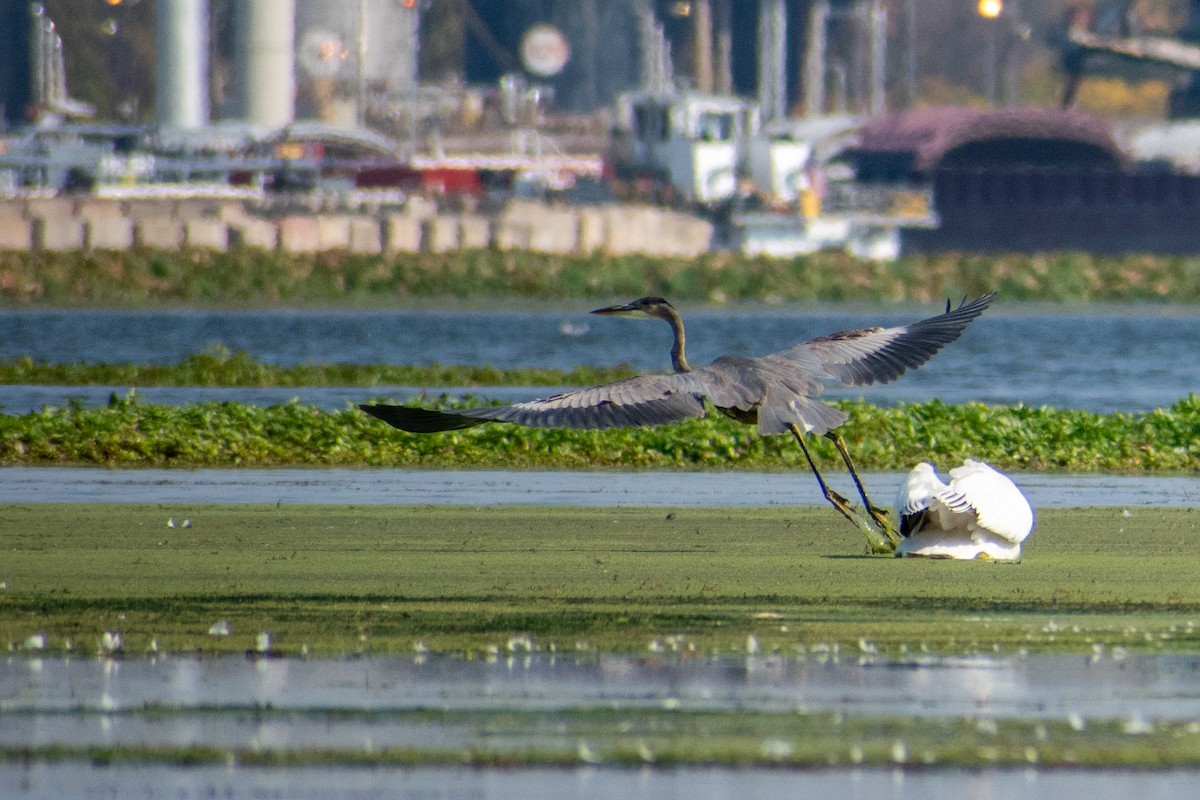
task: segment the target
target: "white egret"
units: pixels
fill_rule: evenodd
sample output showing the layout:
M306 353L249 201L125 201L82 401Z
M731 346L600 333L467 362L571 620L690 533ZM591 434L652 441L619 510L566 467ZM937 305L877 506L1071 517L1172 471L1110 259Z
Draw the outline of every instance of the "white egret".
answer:
M950 470L950 484L943 483L930 463L921 462L911 471L900 488L896 502L896 510L902 538L896 550L896 556L916 556L936 558L1016 560L1020 558L1022 545L1034 526L1034 513L1027 499L1011 480L985 463L968 459L959 467Z

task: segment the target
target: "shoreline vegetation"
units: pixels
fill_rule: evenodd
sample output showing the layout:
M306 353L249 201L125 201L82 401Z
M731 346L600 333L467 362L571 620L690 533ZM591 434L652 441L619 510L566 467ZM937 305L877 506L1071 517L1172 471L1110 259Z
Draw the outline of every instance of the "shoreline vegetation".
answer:
M114 467L254 467L292 466L591 469L610 468L788 470L806 467L788 436L764 437L712 410L704 419L651 428L620 428L600 431L532 428L492 424L438 434L414 435L396 431L351 406L333 412L295 402L264 407L230 402L205 402L182 407L145 403L133 390L101 407L48 407L22 415L0 414L0 466L87 465ZM1143 413L1110 413L1028 406L949 405L939 401L883 407L850 400L829 401L851 417L841 431L860 469L885 470L923 460L955 464L968 457L987 461L1002 470L1053 472L1193 473L1200 469L1200 396L1192 394L1167 407ZM839 463L835 450L826 438L814 437L809 447L824 465ZM452 409L472 402L444 396L422 399L423 406ZM364 388L363 401L395 402L395 398L377 398Z
M773 258L722 252L691 258L592 255L566 256L519 251L477 250L385 256L364 256L333 252L315 255L236 249L227 253L193 251L0 252L0 302L9 306L134 306L184 304L279 305L378 305L432 298L455 301L503 298L593 299L660 294L675 300L714 302L929 302L998 290L1005 301L1200 303L1200 257L1137 255L1107 257L1076 253L988 255L950 254L905 257L893 262L864 261L836 251L789 258Z

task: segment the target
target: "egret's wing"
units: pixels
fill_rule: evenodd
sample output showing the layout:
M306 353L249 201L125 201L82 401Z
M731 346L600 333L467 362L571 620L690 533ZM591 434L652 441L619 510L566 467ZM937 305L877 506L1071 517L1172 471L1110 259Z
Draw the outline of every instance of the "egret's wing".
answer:
M847 385L856 386L890 382L899 377L907 370L921 366L945 346L958 338L968 324L979 316L995 298L994 292L936 316L905 326L841 331L794 345L769 357L794 362L799 369L812 373L813 377L829 376Z
M932 466L926 462L920 462L906 477L899 489L895 504L897 514L901 516L928 508L934 499L937 493L945 488L945 484L940 480Z
M977 527L1010 542L1019 543L1025 540L1032 530L1034 521L1032 508L1023 494L1009 478L982 462L967 460L962 466L951 470L951 483L939 497L950 507L956 510L971 510L975 513Z
M930 507L934 504L937 493L946 487L937 475L932 465L922 461L910 472L900 486L895 502L896 513L900 523L900 532L902 536L910 536L924 528L929 519Z
M402 430L419 433L460 429L488 422L505 422L531 427L552 427L594 429L636 426L650 426L701 417L705 414L703 384L691 373L671 375L646 375L512 405L484 407L443 412L407 406L385 405L362 405L361 409Z

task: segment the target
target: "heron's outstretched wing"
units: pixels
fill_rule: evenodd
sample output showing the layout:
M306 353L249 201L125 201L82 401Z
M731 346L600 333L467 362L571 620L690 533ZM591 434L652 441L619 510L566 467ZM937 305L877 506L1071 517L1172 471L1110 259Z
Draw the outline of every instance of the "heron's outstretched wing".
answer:
M493 406L443 412L408 406L388 405L360 405L362 410L400 429L415 433L424 433L460 429L488 422L506 422L530 427L598 429L616 427L650 426L701 417L705 414L703 380L693 373L668 375L646 375L535 400L504 406Z
M993 292L937 316L904 326L841 331L800 343L766 357L792 362L815 377L826 375L851 386L885 383L896 379L908 370L921 366L945 346L958 338L968 324L979 316L991 303L996 296Z

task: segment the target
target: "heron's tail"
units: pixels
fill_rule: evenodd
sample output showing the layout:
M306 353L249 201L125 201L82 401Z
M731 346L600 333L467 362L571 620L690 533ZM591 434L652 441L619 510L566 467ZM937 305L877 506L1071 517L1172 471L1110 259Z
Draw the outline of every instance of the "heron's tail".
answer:
M487 421L452 413L407 406L377 404L369 405L365 404L358 406L361 410L384 421L397 428L412 433L428 433L462 429L481 424Z

